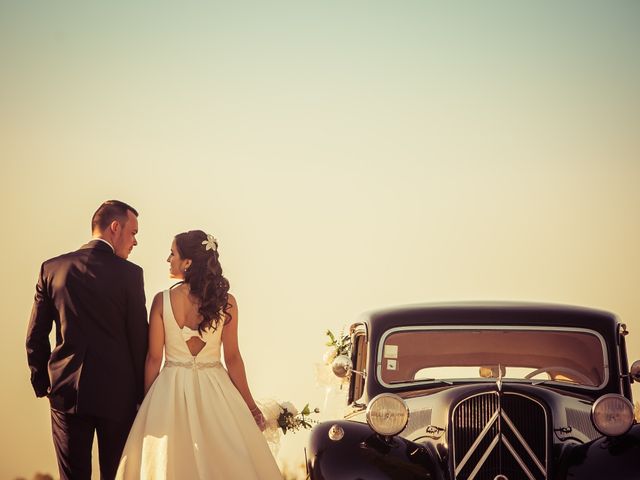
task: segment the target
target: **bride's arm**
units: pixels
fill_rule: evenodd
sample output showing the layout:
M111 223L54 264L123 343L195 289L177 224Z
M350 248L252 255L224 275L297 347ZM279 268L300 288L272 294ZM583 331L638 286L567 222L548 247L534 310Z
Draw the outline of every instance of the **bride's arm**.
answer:
M162 292L159 292L154 298L151 308L149 324L149 335L148 350L145 363L144 386L145 396L158 375L162 361L164 345L164 329L162 317Z
M244 400L254 417L259 427L264 431L264 418L257 406L251 394L248 384L243 360L239 350L238 339L238 310L235 298L229 293L228 300L230 307L227 311L231 316L229 322L223 327L222 340L225 364L230 378Z

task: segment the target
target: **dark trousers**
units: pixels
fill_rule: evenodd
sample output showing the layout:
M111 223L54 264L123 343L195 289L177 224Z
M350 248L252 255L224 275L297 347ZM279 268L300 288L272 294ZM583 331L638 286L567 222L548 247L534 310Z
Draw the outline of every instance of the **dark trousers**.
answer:
M71 413L65 413L52 409L51 413L53 438L61 480L91 480L92 468L92 448L94 433L97 434L101 480L113 480L115 476L124 446L133 421L133 417L127 421L120 421L98 417Z

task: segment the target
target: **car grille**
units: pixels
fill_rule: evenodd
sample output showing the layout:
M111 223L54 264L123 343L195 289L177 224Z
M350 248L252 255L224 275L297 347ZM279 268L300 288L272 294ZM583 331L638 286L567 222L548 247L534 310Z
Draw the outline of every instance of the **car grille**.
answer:
M493 480L498 475L504 475L510 480L539 480L547 478L547 421L545 408L536 401L520 394L491 392L470 397L462 401L453 409L452 432L453 463L456 480Z

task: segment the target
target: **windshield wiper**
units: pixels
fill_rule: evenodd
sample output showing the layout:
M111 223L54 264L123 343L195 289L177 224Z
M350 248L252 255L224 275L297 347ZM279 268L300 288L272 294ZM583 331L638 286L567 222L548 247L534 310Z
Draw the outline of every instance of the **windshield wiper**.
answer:
M409 382L413 383L424 382L439 382L444 383L449 385L453 385L453 382L448 380L435 378L419 378L421 379L409 380L403 380L391 381L390 384L396 384Z
M553 380L545 379L528 379L531 381L531 385L535 386L538 385L544 384Z

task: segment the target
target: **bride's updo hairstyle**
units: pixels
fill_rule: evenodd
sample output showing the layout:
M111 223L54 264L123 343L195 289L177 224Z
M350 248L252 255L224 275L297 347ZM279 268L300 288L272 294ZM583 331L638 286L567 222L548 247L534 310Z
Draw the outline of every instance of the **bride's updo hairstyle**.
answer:
M199 306L198 310L202 318L197 330L201 333L205 330L211 328L215 330L221 321L225 324L232 319L227 310L230 306L228 300L229 282L223 275L217 250L217 244L214 238L200 230L193 230L175 235L176 247L181 258L190 259L192 263L184 274L184 282L190 286L190 294L197 298Z

